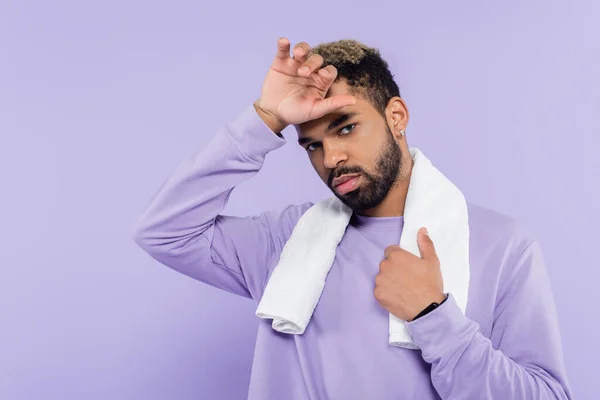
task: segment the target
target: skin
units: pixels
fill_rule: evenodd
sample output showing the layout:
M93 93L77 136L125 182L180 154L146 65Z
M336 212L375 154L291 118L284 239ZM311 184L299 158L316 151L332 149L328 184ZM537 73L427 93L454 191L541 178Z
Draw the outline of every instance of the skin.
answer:
M356 103L317 119L296 125L299 142L306 151L313 167L321 179L332 191L339 198L358 213L366 216L379 217L399 216L403 215L407 191L413 164L405 137L400 134L400 130L406 130L409 118L409 113L403 100L399 97L391 98L385 111L385 118L363 96L356 96ZM343 195L338 194L332 185L332 179L346 173L361 173L356 191ZM347 83L342 80L332 84L326 98L342 94L350 94ZM351 113L359 113L328 132L328 125L340 117ZM397 165L389 165L395 154Z
M363 96L350 94L346 81L336 79L337 71L332 65L322 68L323 60L318 54L307 57L310 47L303 41L293 48L293 57L289 56L290 42L282 37L278 42L277 54L263 85L262 95L254 104L256 111L273 132L280 133L287 125L294 125L298 134L298 140L307 152L311 163L318 175L334 194L358 213L372 217L402 216L413 165L405 135L400 135L400 130L406 131L410 115L401 97L389 99L383 117ZM386 247L374 285L374 296L381 306L394 315L409 322L432 302L442 302L445 298L439 260L432 240L424 228L418 232L417 241L421 256L417 256L395 245ZM357 189L343 196L332 187L332 179L346 173L360 173ZM334 129L327 130L328 126L342 115L357 112Z

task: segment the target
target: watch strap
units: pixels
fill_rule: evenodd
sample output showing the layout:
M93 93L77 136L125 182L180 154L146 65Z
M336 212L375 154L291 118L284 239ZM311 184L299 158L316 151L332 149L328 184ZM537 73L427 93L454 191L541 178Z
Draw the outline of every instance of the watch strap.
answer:
M428 314L432 311L434 310L442 304L447 300L448 296L446 296L446 298L440 303L434 302L432 303L420 312L412 321L414 321Z

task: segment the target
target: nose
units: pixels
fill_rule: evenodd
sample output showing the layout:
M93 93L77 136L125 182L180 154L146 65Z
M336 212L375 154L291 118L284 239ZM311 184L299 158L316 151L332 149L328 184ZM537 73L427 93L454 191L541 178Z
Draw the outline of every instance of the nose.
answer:
M329 142L325 141L323 143L323 148L324 166L329 169L333 169L337 167L341 163L345 161L347 157L344 151L338 146L336 146Z

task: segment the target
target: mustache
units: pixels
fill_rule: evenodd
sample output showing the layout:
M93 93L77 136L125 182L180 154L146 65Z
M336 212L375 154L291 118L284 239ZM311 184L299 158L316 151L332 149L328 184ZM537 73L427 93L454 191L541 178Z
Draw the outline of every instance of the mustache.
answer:
M365 171L359 166L344 166L337 169L331 171L328 178L327 183L330 188L332 187L332 183L334 179L343 175L350 174L365 174Z

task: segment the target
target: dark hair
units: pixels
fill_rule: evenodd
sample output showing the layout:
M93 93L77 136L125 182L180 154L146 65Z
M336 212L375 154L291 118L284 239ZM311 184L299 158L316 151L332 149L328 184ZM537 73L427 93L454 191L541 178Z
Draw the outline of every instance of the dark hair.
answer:
M399 87L394 80L387 63L381 56L378 49L369 47L362 43L355 40L344 39L338 41L323 43L312 48L308 55L317 54L323 57L324 61L323 66L332 65L339 71L335 81L346 80L350 91L354 95L361 95L373 105L381 115L385 117L385 109L390 99L395 96L400 97Z

